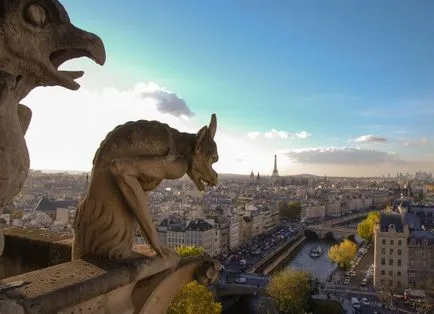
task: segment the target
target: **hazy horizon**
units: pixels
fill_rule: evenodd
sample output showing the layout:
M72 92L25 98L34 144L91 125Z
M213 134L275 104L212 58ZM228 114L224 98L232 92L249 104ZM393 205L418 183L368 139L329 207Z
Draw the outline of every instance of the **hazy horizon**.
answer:
M350 175L344 176L340 176L323 174L303 173L294 173L296 174L278 175L283 178L287 177L300 176L326 177L329 178L337 178L341 177L346 178L377 178L381 177L388 178L388 173L380 176L354 176ZM48 174L58 174L62 173L79 174L87 174L91 173L91 170L85 171L87 170L73 170L51 169L30 169L30 171L40 172ZM228 173L220 172L219 175L226 176L241 176L250 177L251 173L246 174L240 173ZM259 173L261 178L271 178L272 175L264 173L264 174ZM390 178L392 179L396 176L396 172L394 175L390 173ZM256 179L257 174L258 173L254 173ZM409 173L413 176L415 174ZM401 173L404 175L407 173Z
M204 5L202 1L129 1L128 6L119 1L105 1L63 0L63 4L75 25L100 35L107 47L107 64L100 67L85 59L71 61L63 68L86 71L78 91L69 91L62 88L38 88L22 101L33 110L32 120L26 137L31 158L31 167L39 169L73 169L90 171L93 155L108 132L118 125L135 119L160 120L184 132L197 132L201 126L208 124L212 113L217 113L218 125L216 137L220 158L214 169L220 173L249 174L252 169L255 173L272 174L274 153L278 155L278 169L281 175L304 173L333 176L374 177L391 174L421 171L434 172L434 41L434 2L378 1L349 2L342 0L332 0L314 5L305 0L261 2L257 1L212 1Z

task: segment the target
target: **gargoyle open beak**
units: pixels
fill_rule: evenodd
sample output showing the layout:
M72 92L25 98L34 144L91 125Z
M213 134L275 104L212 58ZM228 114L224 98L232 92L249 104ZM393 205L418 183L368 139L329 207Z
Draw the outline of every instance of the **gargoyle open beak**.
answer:
M194 176L190 174L188 174L193 182L194 182L196 186L199 191L203 191L205 190L205 186L216 186L218 181L218 177L216 173L215 172L215 176L213 173L212 178L207 178Z
M106 54L103 42L98 36L80 29L71 24L67 25L57 32L58 40L58 45L56 45L56 49L49 55L49 70L54 77L56 85L59 85L72 90L77 90L80 86L75 80L83 76L84 72L82 71L61 71L57 69L65 62L74 58L87 57L91 59L101 66L106 62Z

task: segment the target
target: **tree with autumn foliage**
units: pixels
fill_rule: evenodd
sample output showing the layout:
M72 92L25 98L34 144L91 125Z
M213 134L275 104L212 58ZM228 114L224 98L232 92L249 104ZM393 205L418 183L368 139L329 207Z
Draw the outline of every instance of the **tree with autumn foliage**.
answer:
M177 248L176 247L176 251L180 256L184 257L191 256L200 256L204 254L205 252L203 248L202 247L198 247L191 245L187 245L189 246L181 246Z
M172 301L168 309L168 314L194 314L198 313L219 314L222 312L222 305L214 300L212 293L208 289L208 288L200 284L197 281L193 281L186 284L178 293ZM204 248L193 246L181 246L176 249L176 251L181 257L194 256L199 256L204 254Z
M332 246L329 250L328 255L329 259L337 264L339 268L345 269L349 268L349 267L357 252L357 245L353 242L347 239L344 240L344 241L338 244Z
M312 279L311 274L306 272L293 270L284 270L273 275L266 287L267 294L274 300L276 309L282 313L304 313L309 310L312 298L315 288L314 282Z
M379 223L381 213L379 212L372 212L370 213L369 213L368 217L358 224L357 229L358 235L364 240L368 242L370 242L372 239L374 232L375 225Z

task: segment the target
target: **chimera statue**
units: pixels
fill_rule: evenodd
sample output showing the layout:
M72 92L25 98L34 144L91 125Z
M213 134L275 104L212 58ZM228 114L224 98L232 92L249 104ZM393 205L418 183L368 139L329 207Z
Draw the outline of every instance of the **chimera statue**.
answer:
M27 177L30 163L29 156L24 136L31 120L31 109L19 103L31 90L39 86L62 86L69 89L75 90L79 88L79 84L74 81L84 74L80 71L58 71L59 66L71 59L84 56L89 57L102 66L105 62L105 51L103 43L98 36L84 31L71 24L68 14L60 3L56 0L37 1L27 0L0 0L0 214L4 208L21 189Z
M143 120L127 123L117 127L109 133L98 149L94 158L90 184L87 195L78 208L74 225L75 237L73 249L73 259L89 256L107 259L128 259L144 256L133 250L134 237L138 227L143 236L160 257L167 258L172 252L160 244L148 208L148 193L153 190L165 179L177 179L187 174L200 190L204 190L204 183L212 186L216 185L218 176L211 166L218 160L217 148L214 138L217 126L216 115L213 113L209 126L205 126L196 134L182 133L161 122Z

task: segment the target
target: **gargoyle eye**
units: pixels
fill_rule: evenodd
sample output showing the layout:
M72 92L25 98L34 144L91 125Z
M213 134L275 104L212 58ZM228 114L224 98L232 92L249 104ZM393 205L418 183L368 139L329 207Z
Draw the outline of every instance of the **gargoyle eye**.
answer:
M33 25L38 27L42 27L49 23L49 19L47 15L46 9L40 5L36 4L32 4L27 7L27 8L24 13L24 16L27 22Z

